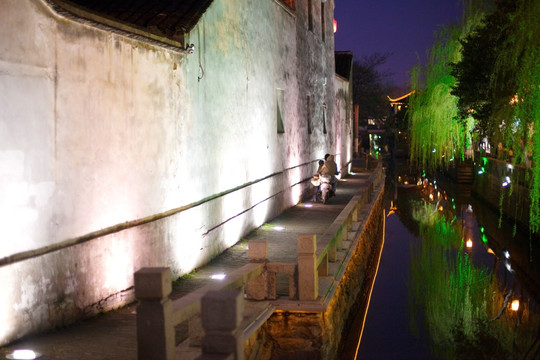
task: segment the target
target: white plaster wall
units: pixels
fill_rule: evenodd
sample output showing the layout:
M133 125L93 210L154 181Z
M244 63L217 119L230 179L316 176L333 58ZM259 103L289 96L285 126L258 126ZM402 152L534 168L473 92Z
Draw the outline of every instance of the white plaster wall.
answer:
M106 235L29 260L0 265L0 318L0 344L132 301L132 273L143 266L170 266L177 277L202 265L256 227L298 201L316 167L316 159L327 153L342 153L347 140L342 126L343 116L334 116L334 108L343 104L334 100L333 38L329 32L325 44L320 40L320 30L308 33L304 11L307 1L297 0L297 14L289 12L276 0L216 0L187 38L196 45L196 53L188 55L54 12L44 0L0 0L0 227L4 233L0 246L0 261L56 244L62 244L103 229L115 229L125 223L156 217L155 221ZM305 98L309 92L313 97L313 133L308 135ZM280 91L283 95L284 134L277 134L277 104ZM327 104L327 134L322 133L322 102ZM327 1L328 21L331 25L333 1ZM185 206L215 197L201 205L182 211ZM219 196L237 187L242 189Z
M353 120L352 103L350 100L352 97L352 88L351 84L339 75L334 75L334 87L335 91L334 100L335 104L334 111L334 119L333 123L337 127L339 136L336 139L336 148L339 149L338 164L340 164L341 172L346 173L350 171L349 166L354 154L353 143Z

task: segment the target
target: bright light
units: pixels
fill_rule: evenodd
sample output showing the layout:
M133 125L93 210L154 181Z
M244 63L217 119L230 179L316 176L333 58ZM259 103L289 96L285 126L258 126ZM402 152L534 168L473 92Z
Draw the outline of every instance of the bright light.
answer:
M24 349L22 350L16 350L12 353L7 355L6 358L11 359L35 359L41 356L41 354L35 353L35 352L31 350Z
M506 259L510 259L510 255L509 251L505 250L503 251L503 255L504 255Z
M216 280L221 280L225 279L226 275L222 273L218 273L220 274L215 274L211 275L211 279Z
M507 168L510 170L514 170L512 169L514 168L512 164L507 164Z
M337 20L335 19L333 19L333 32L336 33L337 31Z
M312 206L312 204L304 204L304 207L309 208L313 207Z
M470 239L468 239L466 243L467 248L472 248L473 244L472 240Z
M284 230L284 227L280 226L275 226L273 229L277 231L281 231Z
M511 310L516 311L518 311L519 307L519 300L516 299L512 301L511 306Z
M429 197L430 201L433 201L434 197L433 198L433 194L429 194Z

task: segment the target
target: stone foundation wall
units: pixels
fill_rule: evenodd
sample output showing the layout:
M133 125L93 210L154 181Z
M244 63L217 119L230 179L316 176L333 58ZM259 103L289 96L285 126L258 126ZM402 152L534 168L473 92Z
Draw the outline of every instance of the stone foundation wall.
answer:
M336 291L325 312L308 312L276 311L259 331L258 339L246 342L246 353L252 354L256 352L249 347L256 347L260 357L246 356L247 359L278 359L283 360L292 359L296 360L303 359L330 359L339 358L340 344L343 340L343 334L347 332L350 325L348 319L355 316L359 312L366 311L366 308L355 308L359 298L367 288L371 288L373 276L369 276L372 266L373 258L377 256L383 243L384 231L384 204L383 199L384 189L382 188L374 193L376 197L371 208L365 209L359 216L363 230L351 257Z

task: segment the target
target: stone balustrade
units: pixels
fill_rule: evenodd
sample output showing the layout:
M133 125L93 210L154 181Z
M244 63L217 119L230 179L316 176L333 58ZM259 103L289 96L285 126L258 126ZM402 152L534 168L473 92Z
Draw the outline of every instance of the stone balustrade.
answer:
M202 339L202 354L199 360L208 359L243 359L243 352L237 350L242 347L244 337L243 330L239 328L238 318L243 317L243 289L246 283L261 274L262 264L250 263L234 271L222 282L203 287L179 299L173 301L169 299L172 289L171 272L169 268L142 268L135 273L135 295L139 302L137 309L137 345L138 359L158 359L171 360L175 359L175 332L174 327L200 315L205 334ZM210 342L207 336L211 336L222 340Z
M328 262L336 262L337 251L343 247L355 225L359 222L359 214L384 180L384 169L380 166L371 174L366 191L356 194L324 234L318 238L315 234L300 234L297 239L297 263L272 262L268 260L268 245L266 241L250 241L248 251L250 263L236 270L227 276L226 280L217 284L208 285L174 301L169 300L172 289L172 282L170 268L143 268L135 273L135 294L139 302L137 309L137 338L139 359L160 359L171 360L175 358L175 341L174 326L200 315L203 334L201 341L202 354L197 360L212 359L244 359L243 345L246 338L240 325L244 310L244 297L249 301L277 300L276 281L276 274L287 274L289 278L289 300L308 302L317 300L319 296L319 276L328 276ZM251 327L263 326L263 320ZM273 312L273 307L266 310Z

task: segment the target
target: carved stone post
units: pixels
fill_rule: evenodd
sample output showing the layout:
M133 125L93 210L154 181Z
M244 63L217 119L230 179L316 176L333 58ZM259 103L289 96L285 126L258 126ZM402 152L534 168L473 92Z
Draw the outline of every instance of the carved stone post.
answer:
M315 300L318 296L318 274L316 264L316 235L312 234L300 234L297 239L298 255L298 290L299 300Z
M135 295L138 300L136 325L137 327L137 351L139 360L155 359L174 360L175 354L175 337L174 328L172 324L172 303L169 298L172 288L171 273L169 268L142 268L134 274L135 288Z
M225 359L244 360L243 337L242 330L240 326L243 317L244 307L243 296L242 292L234 290L220 290L207 292L201 300L201 315L202 323L205 333L202 343L202 355L196 360Z
M254 300L277 299L276 290L276 276L274 272L269 272L265 266L264 271L259 275L253 279L249 280L246 284L246 295L248 299ZM263 263L267 263L268 246L267 241L258 241L254 240L249 242L248 255L251 262Z

